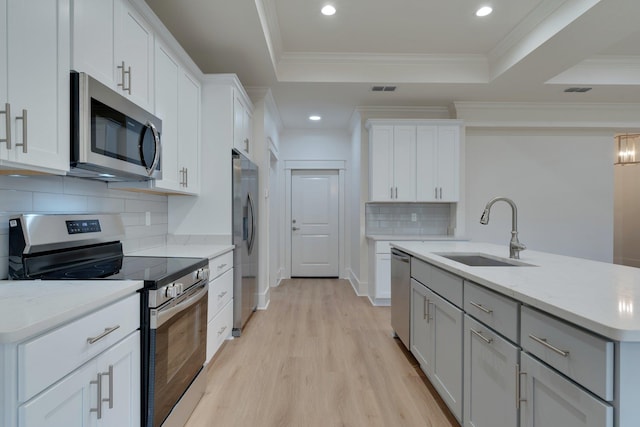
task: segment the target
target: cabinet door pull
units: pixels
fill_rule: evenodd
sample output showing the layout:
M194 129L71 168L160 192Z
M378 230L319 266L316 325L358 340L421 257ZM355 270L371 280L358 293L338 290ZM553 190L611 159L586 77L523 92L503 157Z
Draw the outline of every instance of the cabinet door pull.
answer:
M16 120L22 120L22 136L23 140L22 143L17 143L16 142L15 147L22 146L22 151L23 153L27 153L27 140L28 142L27 133L28 124L27 121L27 110L23 108L22 112L22 116L16 116Z
M122 88L122 90L131 94L131 69L130 65L126 71L125 68L125 63L123 60L120 65L116 67L121 70L121 83L118 83L118 86ZM129 82L128 88L125 84L125 76L127 76L128 74L128 84Z
M439 199L442 199L442 187L440 187L439 190Z
M223 264L218 265L217 269L220 270L224 268L225 266L226 268L227 263L223 263Z
M104 372L99 375L104 376L108 376L109 378L109 394L108 398L104 398L103 397L102 402L108 402L109 404L109 408L112 409L113 407L113 393L114 395L113 388L113 365L109 365L109 368L107 372Z
M434 198L437 199L438 197L438 190L436 186L434 189Z
M185 183L185 187L188 187L188 168L184 168L185 170L185 181L184 179Z
M102 393L102 374L98 373L97 375L97 379L90 381L90 384L96 384L97 388L97 403L96 408L90 408L90 413L95 412L97 413L97 419L102 419L102 400L103 402Z
M470 331L475 335L481 339L488 344L490 344L494 341L493 340L492 338L488 338L484 336L483 336L481 331L478 331L472 328L470 328Z
M432 320L430 312L430 306L431 304L430 299L426 299L426 317L427 323L429 323L431 319Z
M0 139L0 143L5 141L7 150L11 149L11 120L10 103L5 103L5 109L2 111L0 111L0 114L5 114L5 126L6 138Z
M117 325L109 328L105 328L104 332L98 335L99 336L91 337L87 338L87 343L89 344L93 344L102 339L119 328L120 326L121 325Z
M390 187L390 199L393 199L393 187Z
M397 200L398 196L398 189L399 188L395 187L395 197Z
M218 298L220 299L224 297L227 293L227 291L225 291L221 292L219 295L218 293Z
M423 296L423 320L426 320L427 318L427 300L426 296Z
M223 326L217 333L218 337L219 336L227 329L227 326Z
M488 314L492 314L493 312L493 310L488 309L483 306L480 304L473 302L475 301L470 301L469 303L473 306L482 311Z
M532 334L529 334L529 337L540 344L556 353L565 358L569 356L569 351L563 350L560 349L547 342L547 338L540 338Z
M516 386L515 399L516 409L520 409L520 403L522 402L526 402L527 400L521 398L521 381L520 379L522 375L526 376L526 373L520 371L520 365L516 363L515 368L515 380Z

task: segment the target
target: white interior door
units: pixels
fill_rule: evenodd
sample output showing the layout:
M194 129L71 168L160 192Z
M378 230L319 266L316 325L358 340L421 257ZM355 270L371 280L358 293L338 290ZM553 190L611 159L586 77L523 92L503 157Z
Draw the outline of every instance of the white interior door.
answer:
M301 277L339 277L339 178L338 171L319 171L300 170L292 172L291 194L292 198L291 267L291 275Z

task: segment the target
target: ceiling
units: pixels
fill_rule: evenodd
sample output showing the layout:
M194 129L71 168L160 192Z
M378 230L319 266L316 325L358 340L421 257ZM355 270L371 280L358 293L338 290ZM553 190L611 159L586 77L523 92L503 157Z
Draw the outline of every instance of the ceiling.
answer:
M486 101L590 103L640 103L640 0L254 0L145 0L204 73L236 73L246 89L270 87L285 128L314 128L345 129L355 107L450 107L457 101ZM475 9L484 4L492 5L494 12L486 18L474 16ZM329 18L320 14L321 6L334 4L338 12ZM372 85L396 85L396 92L371 92ZM567 87L592 87L586 93L564 93ZM317 124L308 120L309 114L320 114L324 119Z

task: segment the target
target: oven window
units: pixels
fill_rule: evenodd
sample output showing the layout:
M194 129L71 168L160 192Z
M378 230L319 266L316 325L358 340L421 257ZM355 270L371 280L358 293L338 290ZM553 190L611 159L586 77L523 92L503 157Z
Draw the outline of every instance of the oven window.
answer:
M155 330L155 349L152 349L152 355L155 361L155 366L150 367L156 373L153 388L153 425L158 426L162 423L203 366L206 354L207 310L208 299L206 294L196 303L175 315Z

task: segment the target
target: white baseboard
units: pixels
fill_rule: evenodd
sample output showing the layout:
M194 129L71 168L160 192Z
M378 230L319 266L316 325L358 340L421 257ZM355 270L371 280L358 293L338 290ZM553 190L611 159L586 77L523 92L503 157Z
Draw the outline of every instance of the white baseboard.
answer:
M391 299L389 298L371 298L370 296L368 297L370 302L373 306L391 306Z
M368 286L366 282L361 282L351 269L348 269L348 277L346 278L350 283L356 295L361 296L366 296L366 291Z

